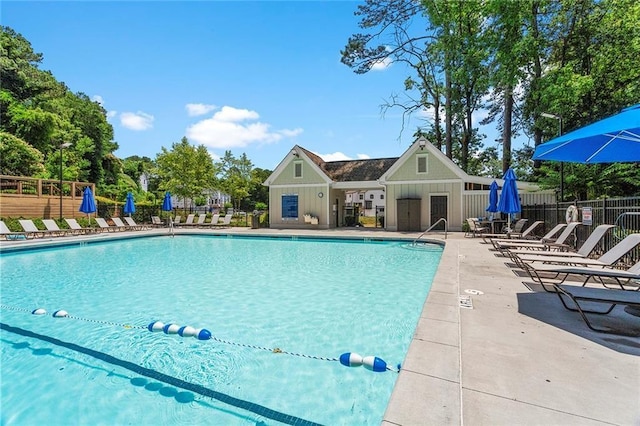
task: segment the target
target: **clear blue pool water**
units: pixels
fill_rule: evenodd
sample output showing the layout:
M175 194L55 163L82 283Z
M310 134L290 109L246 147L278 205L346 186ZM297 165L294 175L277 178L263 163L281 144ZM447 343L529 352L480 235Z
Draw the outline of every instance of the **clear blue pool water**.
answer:
M7 425L40 424L153 424L192 425L196 424L259 425L284 424L379 425L397 377L395 372L374 373L361 367L348 368L333 360L348 351L380 357L393 367L403 361L441 256L440 246L412 250L406 242L325 241L309 239L237 238L194 236L162 236L3 254L0 258L1 288L1 423ZM147 324L156 321L207 328L216 339L206 341L146 331ZM53 318L51 313L58 309L66 310L72 318ZM29 312L44 307L49 314L37 317ZM274 347L288 353L273 353Z

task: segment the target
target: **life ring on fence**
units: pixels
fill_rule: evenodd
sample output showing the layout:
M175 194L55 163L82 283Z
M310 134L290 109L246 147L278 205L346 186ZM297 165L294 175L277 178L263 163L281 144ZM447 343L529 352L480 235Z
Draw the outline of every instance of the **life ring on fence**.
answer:
M566 222L567 224L578 221L578 210L577 206L573 205L571 205L567 208L565 216Z

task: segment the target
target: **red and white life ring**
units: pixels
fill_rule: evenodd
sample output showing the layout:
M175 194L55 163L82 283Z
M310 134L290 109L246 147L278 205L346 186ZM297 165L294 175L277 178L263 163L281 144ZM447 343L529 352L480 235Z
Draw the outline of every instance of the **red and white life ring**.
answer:
M573 205L571 205L567 208L565 216L566 222L567 224L578 221L578 210L577 206Z

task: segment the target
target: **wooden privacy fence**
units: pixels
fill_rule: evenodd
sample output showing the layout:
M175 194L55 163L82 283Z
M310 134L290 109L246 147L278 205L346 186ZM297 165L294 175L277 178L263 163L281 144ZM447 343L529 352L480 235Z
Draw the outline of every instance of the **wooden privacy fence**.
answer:
M52 218L58 218L61 204L63 216L69 218L85 216L78 210L82 201L84 188L89 186L95 195L95 184L87 182L63 181L53 179L43 179L0 175L0 217Z

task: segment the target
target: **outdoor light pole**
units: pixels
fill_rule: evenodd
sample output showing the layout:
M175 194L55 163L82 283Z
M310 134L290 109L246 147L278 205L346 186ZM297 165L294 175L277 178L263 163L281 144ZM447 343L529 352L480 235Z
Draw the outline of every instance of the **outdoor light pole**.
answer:
M564 163L560 161L560 201L563 202L564 200ZM562 117L560 116L548 113L541 113L542 117L554 119L558 120L559 124L559 128L558 137L562 136L563 129L562 128Z
M68 141L67 143L63 143L59 145L60 155L60 175L59 173L60 181L59 191L60 193L60 213L59 217L61 221L63 218L63 149L67 148L72 145Z

